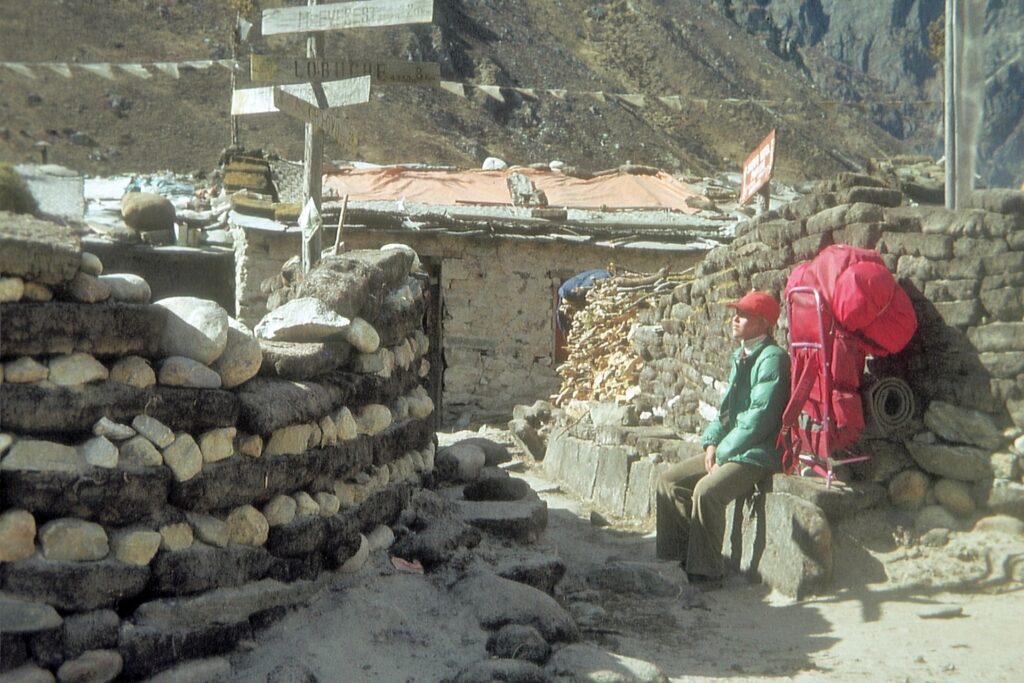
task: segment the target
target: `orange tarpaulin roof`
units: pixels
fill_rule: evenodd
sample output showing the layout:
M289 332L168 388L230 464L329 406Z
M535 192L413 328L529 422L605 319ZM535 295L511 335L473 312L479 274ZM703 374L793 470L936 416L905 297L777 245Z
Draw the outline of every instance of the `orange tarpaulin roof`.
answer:
M520 168L498 171L471 170L465 171L422 170L393 167L362 169L343 167L326 172L323 177L323 192L337 196L349 195L354 201L397 200L435 204L512 204L505 179L513 171L527 176L546 196L550 206L583 209L613 209L636 208L673 210L691 214L699 211L687 205L686 199L700 195L665 172L649 175L640 175L618 172L587 179L582 179L555 172Z

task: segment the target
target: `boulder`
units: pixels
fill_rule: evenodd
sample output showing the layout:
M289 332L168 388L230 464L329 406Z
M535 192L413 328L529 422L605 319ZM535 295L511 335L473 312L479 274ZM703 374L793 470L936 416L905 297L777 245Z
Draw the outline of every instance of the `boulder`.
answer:
M0 563L7 562L15 562L32 556L35 550L36 523L33 515L26 510L11 509L0 513Z
M48 302L53 300L53 291L49 286L34 282L25 282L22 297L25 301L39 302Z
M263 450L263 455L268 456L298 454L306 450L313 431L312 425L306 424L297 424L274 430Z
M189 511L186 515L189 523L193 529L194 537L203 543L218 548L226 547L230 539L230 528L226 522L211 515Z
M97 276L101 282L110 288L110 297L116 302L145 304L149 303L152 296L152 292L149 284L143 277L128 273L120 273Z
M269 530L268 520L257 510L250 505L243 505L231 511L226 520L228 527L229 539L231 543L247 546L261 546L266 543Z
M924 414L925 425L932 431L947 441L960 444L965 444L989 450L999 449L1004 443L1005 439L991 416L976 410L970 410L941 401L936 400L931 402Z
M4 367L4 376L5 382L12 383L29 383L38 382L48 379L49 373L49 368L30 357L24 356L13 361L7 362Z
M292 496L296 504L295 512L296 516L320 516L320 510L319 506L313 498L306 491L298 491Z
M44 602L60 610L78 612L113 606L123 600L130 600L144 589L150 577L150 568L128 565L113 558L95 561L72 561L60 562L44 559L40 554L31 558L4 566L4 589L32 600Z
M97 524L73 518L62 518L49 521L41 527L38 534L43 557L53 562L102 560L109 554L108 537L103 527Z
M127 356L115 362L110 368L109 379L135 388L144 389L156 384L156 375L148 360L138 356Z
M460 670L453 680L453 683L490 683L494 682L509 683L548 683L549 679L542 668L531 662L518 659L495 658L478 661Z
M107 368L88 353L75 353L57 356L49 360L49 380L55 384L63 386L74 386L107 379L109 374Z
M203 457L203 463L212 463L231 457L234 453L234 441L237 431L235 427L226 427L208 431L200 435L198 444Z
M358 317L368 320L376 320L383 302L383 293L393 290L408 277L412 263L411 255L403 250L354 250L326 257L308 273L298 287L298 297L314 297L326 303L329 309L351 320Z
M914 523L914 527L917 532L922 534L934 529L939 529L956 530L960 528L960 524L950 511L940 505L927 505L917 512Z
M54 608L50 605L23 600L17 597L0 593L0 633L7 634L27 634L51 631L60 627L63 620Z
M0 303L19 301L23 297L25 290L25 283L20 277L0 277Z
M479 477L486 462L486 455L483 449L476 445L460 442L448 447L438 449L435 464L442 476L458 481L466 482L474 480Z
M339 338L350 325L351 320L334 312L323 302L318 299L309 297L301 297L290 301L267 313L255 328L256 337L272 341L299 342L322 342Z
M163 450L163 461L172 471L176 480L180 482L187 481L197 475L201 471L203 463L203 454L193 437L187 433L180 433L171 444Z
M169 552L175 552L185 550L192 547L194 542L194 532L189 524L182 522L172 523L161 526L158 531L161 536L161 550Z
M531 626L509 623L490 635L486 644L486 649L492 656L500 658L524 660L543 665L551 655L551 647L539 632Z
M264 445L262 437L258 435L247 435L239 439L239 452L243 455L253 458L257 458L262 457Z
M183 356L170 356L159 363L158 370L158 381L161 385L168 386L214 389L221 387L221 377L214 370L199 362Z
M104 416L93 426L92 433L97 436L105 437L111 440L120 442L128 440L137 435L137 432L130 426L114 422Z
M552 655L545 669L548 674L561 679L579 681L591 681L603 683L668 683L669 679L655 664L605 651L595 645L579 643L560 648Z
M113 648L117 646L119 628L121 621L116 612L108 609L100 609L66 616L61 628L34 636L31 641L31 648L34 659L45 666L56 668L64 661L75 658L90 650Z
M907 510L916 510L921 508L925 503L930 482L928 476L919 470L913 469L901 472L891 479L888 489L890 502L896 507Z
M144 530L130 530L116 533L111 540L114 556L119 560L127 564L139 566L148 566L160 548L162 541L162 536L159 532Z
M370 354L374 353L379 349L380 343L380 339L379 335L373 326L365 320L357 317L353 319L344 333L345 339L354 349L363 354Z
M218 359L210 367L219 374L224 388L232 388L249 380L259 372L263 358L260 343L243 323L229 317L228 321L229 326L226 344L224 351Z
M229 326L227 312L215 302L194 297L181 296L162 299L154 304L168 310L167 321L160 339L160 352L163 357L183 356L208 365L221 356L226 346Z
M548 642L572 642L578 639L579 631L572 619L552 597L537 589L487 573L467 576L452 587L453 593L474 611L481 625L488 629L497 629L508 624L520 624L535 627Z
M974 512L975 506L970 487L967 483L951 479L940 479L934 486L934 493L936 501L954 514L960 516L969 516Z
M106 683L115 679L119 676L123 668L123 661L121 655L115 650L91 650L74 659L66 661L58 668L57 677L61 683Z
M390 409L386 406L379 404L370 404L362 407L355 418L358 434L376 435L384 432L387 428L391 426L393 419Z
M66 297L73 302L91 304L106 301L111 297L111 287L97 278L79 271L66 286Z
M117 467L119 454L118 448L108 439L102 436L98 436L88 440L79 446L79 450L85 462L95 467L112 468Z
M524 558L511 558L501 563L495 567L495 572L501 577L534 587L550 595L554 595L555 587L565 574L566 570L565 563L559 558L546 555L534 555Z
M333 341L309 343L295 342L282 342L257 339L262 355L262 363L260 367L260 374L275 376L290 380L304 380L322 375L342 367L348 360L352 347L345 341Z
M767 493L748 500L732 502L726 512L726 529L723 551L727 565L753 576L786 595L799 598L808 594L822 591L831 579L833 565L831 528L822 510L815 505L793 495L784 493Z
M232 671L230 661L224 657L208 657L208 658L188 660L164 670L157 674L147 679L147 683L211 683L228 679Z
M926 471L939 476L966 481L975 481L989 479L993 476L988 451L968 446L955 446L914 440L905 442L906 447L919 466Z
M1008 515L994 515L980 518L974 525L973 530L979 532L989 532L1002 533L1014 536L1024 536L1024 520Z
M676 596L680 590L679 584L663 576L653 568L643 563L614 561L592 567L586 573L586 578L589 585L597 589L615 592L660 597Z
M65 445L47 441L28 439L20 439L13 445L8 453L0 462L0 471L8 471L17 470L33 472L61 472L75 474L83 471L86 464L77 451L73 448Z
M528 455L537 461L543 460L546 453L546 444L544 440L537 431L525 418L511 420L508 425L509 430L514 442L524 454Z
M174 442L175 436L172 430L158 420L147 415L137 415L132 422L132 427L142 436L146 438L159 448L165 448Z
M173 230L176 216L176 211L172 203L167 199L159 194L146 192L129 192L121 198L121 214L126 225L139 232L148 232Z

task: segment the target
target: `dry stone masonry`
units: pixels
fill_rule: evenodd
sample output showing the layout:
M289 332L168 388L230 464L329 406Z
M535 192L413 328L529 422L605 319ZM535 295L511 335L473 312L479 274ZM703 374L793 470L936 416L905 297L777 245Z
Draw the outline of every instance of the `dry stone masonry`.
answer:
M330 257L303 278L288 269L288 287L279 287L278 306L251 330L214 302L187 296L151 302L145 279L129 274L105 274L100 259L83 251L72 230L29 217L0 213L0 671L34 680L135 680L184 661L226 653L270 615L308 600L319 590L318 577L324 570L358 571L370 551L392 544L395 535L374 529L395 521L434 462L433 404L420 382L428 343L421 326L425 295L412 250L364 250Z
M757 514L735 516L744 531L742 547L726 548L737 564L789 594L799 595L826 586L832 571L831 527L853 512L888 502L906 512L905 525L921 535L936 527L956 530L990 526L993 516L1007 515L1024 520L1024 491L1020 465L1024 442L1024 193L1007 190L977 190L960 211L907 205L902 194L869 175L842 174L796 201L741 224L734 242L709 252L692 277L644 311L631 339L646 363L640 375L639 394L628 408L659 426L641 427L621 409L601 425L592 410L569 416L552 431L547 448L548 465L570 488L614 514L643 517L654 512L647 493L664 463L700 451L693 441L714 414L726 383L729 359L728 314L722 304L756 287L780 297L792 267L835 243L877 250L913 301L920 328L906 349L893 357L869 358L865 386L868 426L854 450L873 456L846 475L855 484L842 492L825 490L817 479L775 476L772 493L756 498ZM871 385L893 376L906 382L911 391L910 419L892 430L882 428L885 406L871 405ZM757 548L755 522L765 525L767 546ZM785 318L777 338L785 344Z

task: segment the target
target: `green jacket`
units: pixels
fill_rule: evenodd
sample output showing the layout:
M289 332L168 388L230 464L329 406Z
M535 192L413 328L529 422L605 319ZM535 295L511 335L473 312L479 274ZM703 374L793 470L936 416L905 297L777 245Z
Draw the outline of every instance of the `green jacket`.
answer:
M776 445L781 426L781 417L789 399L790 389L790 363L788 354L769 337L740 359L742 347L733 352L728 388L719 408L719 416L709 424L701 439L702 447L716 445L716 461L719 465L732 461L755 465L777 471L781 465L781 449Z

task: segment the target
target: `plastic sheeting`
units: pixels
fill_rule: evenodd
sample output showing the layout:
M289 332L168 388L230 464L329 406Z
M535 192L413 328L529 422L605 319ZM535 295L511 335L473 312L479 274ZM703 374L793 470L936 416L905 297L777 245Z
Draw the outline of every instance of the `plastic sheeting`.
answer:
M363 168L342 167L325 173L323 177L323 193L340 197L347 194L353 201L396 200L446 205L463 204L512 205L505 178L515 171L526 176L546 195L549 206L582 209L659 209L694 214L699 211L687 205L686 199L701 195L663 171L650 176L618 172L587 179L578 178L555 172L520 168L512 168L500 171L453 171L410 169L401 167Z

